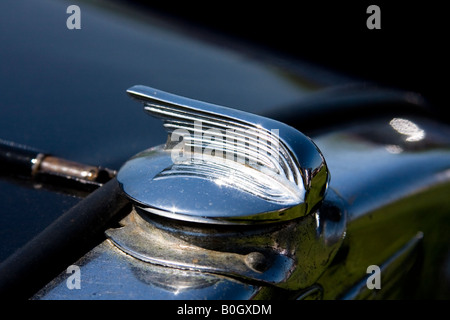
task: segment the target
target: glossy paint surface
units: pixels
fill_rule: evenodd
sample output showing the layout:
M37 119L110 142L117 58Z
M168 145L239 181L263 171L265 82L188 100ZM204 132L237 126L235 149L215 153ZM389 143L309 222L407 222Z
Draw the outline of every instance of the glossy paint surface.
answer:
M65 12L71 1L1 1L0 6L0 62L0 138L25 145L75 161L117 169L135 153L165 142L166 134L159 121L148 117L137 104L129 99L125 91L132 85L140 83L198 99L257 113L296 101L322 85L320 80L309 80L305 77L292 78L287 71L275 66L257 61L248 55L232 51L225 45L213 45L184 32L174 21L167 21L155 15L145 15L122 6L114 6L102 1L98 6L90 2L80 2L82 22L80 30L70 30L65 26L69 15ZM47 187L27 181L13 181L3 178L0 182L0 225L1 261L80 200L78 196L41 191Z

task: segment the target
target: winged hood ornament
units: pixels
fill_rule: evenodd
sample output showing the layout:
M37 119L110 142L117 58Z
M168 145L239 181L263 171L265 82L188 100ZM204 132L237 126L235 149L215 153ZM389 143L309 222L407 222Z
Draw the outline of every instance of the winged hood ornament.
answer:
M125 194L140 208L154 214L185 221L221 224L250 224L274 222L298 218L314 211L323 199L330 177L325 160L318 148L310 139L297 130L281 122L242 111L182 97L152 88L139 85L126 90L130 96L142 102L147 113L162 120L168 135L166 143L141 152L127 161L119 171L117 178Z

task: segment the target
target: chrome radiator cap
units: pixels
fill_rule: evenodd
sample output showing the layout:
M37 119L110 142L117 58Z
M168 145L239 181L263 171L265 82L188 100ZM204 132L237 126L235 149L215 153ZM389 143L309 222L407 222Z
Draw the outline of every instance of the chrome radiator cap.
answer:
M166 144L148 149L136 155L126 162L119 171L117 177L123 191L138 207L151 213L179 220L204 223L225 224L254 224L275 222L294 219L308 214L317 208L324 196L330 177L325 160L317 146L307 137L296 129L275 120L233 109L182 97L141 85L128 89L128 94L143 103L146 112L163 120L168 136Z

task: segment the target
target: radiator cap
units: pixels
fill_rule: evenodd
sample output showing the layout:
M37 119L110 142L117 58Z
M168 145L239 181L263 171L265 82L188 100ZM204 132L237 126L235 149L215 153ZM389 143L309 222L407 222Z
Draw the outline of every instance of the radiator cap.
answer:
M313 141L297 130L283 123L267 118L238 110L186 98L141 85L130 88L127 92L130 96L142 102L147 113L162 120L168 135L167 142L139 153L126 162L119 171L117 177L123 191L138 207L151 213L179 220L203 223L226 224L254 224L284 221L304 216L316 210L324 197L330 177L324 157Z

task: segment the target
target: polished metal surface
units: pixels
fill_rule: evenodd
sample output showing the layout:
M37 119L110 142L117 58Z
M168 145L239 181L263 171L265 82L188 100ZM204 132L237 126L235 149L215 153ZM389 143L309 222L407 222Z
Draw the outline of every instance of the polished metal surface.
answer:
M66 268L33 298L40 299L338 299L396 298L450 299L450 133L442 118L426 119L428 113L414 113L412 105L421 105L426 95L380 90L364 81L353 86L353 80L332 75L297 61L287 61L277 56L270 58L258 51L235 50L235 43L217 41L215 33L209 44L185 29L186 25L152 14L138 15L110 2L82 3L83 31L67 31L64 22L67 3L54 0L24 2L8 0L1 2L0 19L8 32L0 33L2 69L0 80L2 84L0 128L0 137L52 151L76 162L97 164L117 169L133 154L162 142L166 136L156 119L146 119L122 91L134 82L149 83L156 87L275 118L305 132L317 132L312 137L327 161L321 183L309 186L308 163L313 173L323 159L309 161L308 157L317 155L317 148L307 139L300 138L298 149L288 140L280 157L269 152L268 136L285 139L282 128L265 122L269 133L253 140L260 132L254 121L231 123L209 105L151 90L133 89L130 93L145 104L148 112L165 120L167 130L192 137L188 145L172 134L165 146L157 147L128 162L124 170L140 168L125 189L140 199L120 227L115 225L106 231L106 239L79 259L69 262L80 267L81 289L69 289ZM0 180L1 207L0 260L5 259L67 210L83 200L41 184L11 181L7 172ZM246 145L234 138L235 161L219 162L217 155L226 150L215 137L228 129L236 135L241 129L249 136ZM172 159L172 151L195 151L197 146L207 151L205 157L188 164ZM378 265L382 270L381 289L370 290L366 285L368 265ZM197 189L163 181L195 181ZM319 190L329 178L328 170L334 175L324 196ZM235 120L243 115L240 111L224 109ZM56 172L66 171L68 163L59 163ZM201 133L206 145L198 144L195 133ZM200 118L203 126L197 131L195 119ZM40 262L44 268L60 261L60 257L48 264ZM162 168L165 157L174 165ZM239 173L229 179L230 171ZM55 168L53 160L46 168Z
M140 108L124 94L124 90L135 83L149 83L157 87L225 105L235 106L253 113L263 113L283 105L290 105L311 93L334 84L352 81L334 73L302 63L292 64L278 57L260 60L258 51L234 50L231 42L218 41L217 33L204 40L195 33L187 32L185 24L157 13L136 8L133 2L115 1L82 1L82 30L67 30L66 23L68 2L56 0L24 1L4 0L0 3L0 19L4 32L0 32L0 60L3 61L0 74L0 138L35 147L77 162L102 166L116 170L133 155L147 148L162 143L167 135L162 129L158 120L143 116ZM0 204L3 208L0 218L0 260L5 259L72 206L80 200L69 195L64 197L58 192L49 193L10 182L2 176L0 183Z
M274 222L298 218L314 211L323 199L329 180L329 174L324 158L314 143L296 129L274 120L245 112L182 97L144 86L134 86L127 91L133 97L144 103L145 111L154 116L162 119L169 136L165 145L152 148L138 154L123 165L118 174L118 179L125 193L140 207L152 213L181 220L225 224L248 224Z
M342 202L336 194L329 194L329 200L317 212L308 216L279 224L266 224L251 226L218 225L190 223L147 214L149 213L136 207L121 223L122 227L110 229L106 231L109 240L123 252L141 261L157 265L186 270L192 270L222 275L234 278L292 290L300 290L313 284L331 261L341 244L345 235L346 215Z
M399 114L393 117L382 117L341 127L320 136L315 136L314 140L323 152L333 176L329 189L338 193L345 200L348 218L345 238L333 262L317 282L323 287L324 299L426 299L450 296L448 271L448 265L445 261L449 251L450 235L447 228L450 224L449 206L450 180L450 132L448 127L430 119ZM371 264L381 267L381 289L369 290L366 285L367 269Z
M67 285L70 275L65 270L32 298L34 300L167 300L194 300L215 299L222 300L239 299L246 300L251 299L261 290L259 286L246 284L231 278L207 273L165 267L143 262L125 254L107 240L95 248L73 264L80 268L81 281L79 289L72 289Z
M73 264L80 266L82 277L81 290L69 290L66 285L68 275L64 272L36 295L35 299L298 299L392 299L415 296L419 289L421 297L431 297L438 289L440 296L448 291L448 278L437 268L448 255L448 193L450 189L450 145L446 129L433 122L403 117L373 120L370 126L361 124L351 125L315 138L336 174L320 207L312 214L296 219L273 224L243 225L220 225L193 223L154 215L136 206L121 222L120 226L106 231L108 239ZM367 268L372 265L379 266L381 271L381 289L369 289Z
M33 299L193 299L288 299L292 298L303 299L317 294L316 281L332 261L345 237L346 215L342 208L343 204L335 194L328 194L331 201L324 204L319 211L308 216L279 224L265 224L253 226L236 226L189 223L148 214L142 210L133 210L120 222L121 226L107 230L107 239L73 264L81 268L81 290L70 290L66 284L70 275L63 272L35 295Z
M236 252L236 248L224 249L229 246L222 245L221 248L207 248L203 242L203 247L186 239L180 239L176 233L161 229L150 220L146 220L145 213L139 214L134 210L123 223L125 227L107 230L107 236L115 245L126 253L140 260L157 265L207 272L260 281L274 284L286 281L291 270L295 264L294 259L273 250L269 250L254 244L255 240L250 237L246 237L245 252ZM204 237L218 238L218 234L229 242L242 241L234 232L227 234L216 229L215 236L209 232L205 234L198 233L197 237ZM261 242L271 238L264 232L258 232L257 239ZM264 253L259 252L264 249Z

